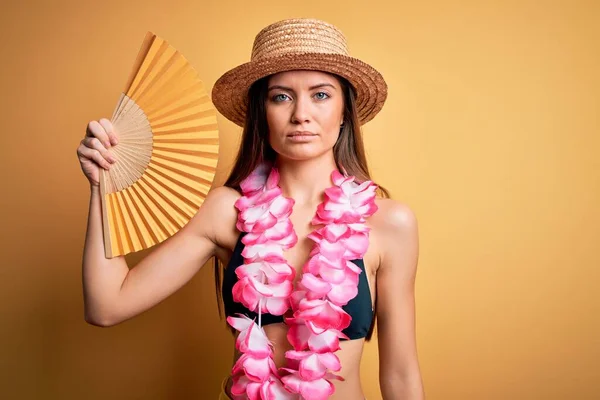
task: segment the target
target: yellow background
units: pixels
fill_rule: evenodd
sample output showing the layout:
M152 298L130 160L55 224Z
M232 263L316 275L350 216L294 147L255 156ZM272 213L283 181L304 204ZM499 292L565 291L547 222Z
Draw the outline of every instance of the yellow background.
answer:
M89 120L110 117L147 29L168 40L192 62L209 88L223 72L248 60L254 35L267 24L287 17L317 17L337 25L347 36L351 53L378 68L389 83L389 98L381 113L364 128L369 159L375 180L390 189L396 199L411 206L419 220L421 247L416 291L418 348L427 399L600 399L600 334L598 286L600 279L600 17L598 1L403 1L393 2L301 1L297 2L147 1L44 1L4 2L0 14L2 61L0 65L2 132L1 161L2 203L0 291L1 339L0 398L14 399L214 399L231 362L232 340L216 311L211 266L205 266L188 285L156 307L123 324L105 330L85 324L83 317L81 262L89 199L88 185L80 169L75 152ZM223 182L236 150L240 129L219 115L222 137L217 185ZM377 341L366 346L361 374L368 399L381 399L378 388ZM127 257L132 267L144 252Z

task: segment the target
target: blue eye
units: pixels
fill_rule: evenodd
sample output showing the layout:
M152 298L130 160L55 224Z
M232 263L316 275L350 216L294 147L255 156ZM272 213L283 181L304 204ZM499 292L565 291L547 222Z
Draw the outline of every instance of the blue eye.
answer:
M323 100L329 97L329 95L327 93L323 92L319 92L315 94L316 96L320 95L324 95L327 97L318 97L319 100Z
M287 96L286 94L278 94L272 97L273 101L277 101L284 100L279 97L280 96L284 96L288 97Z

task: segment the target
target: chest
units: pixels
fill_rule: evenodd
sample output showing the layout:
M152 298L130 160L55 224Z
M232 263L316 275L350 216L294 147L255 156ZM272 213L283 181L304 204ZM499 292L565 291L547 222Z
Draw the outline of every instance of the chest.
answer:
M316 230L324 225L313 225L310 223L314 215L308 210L298 210L293 213L290 218L295 230L298 240L294 246L284 251L284 256L287 261L296 271L295 283L302 278L303 267L308 261L315 246L315 241L308 236ZM372 299L376 298L375 297L376 272L379 266L379 259L376 228L371 225L368 219L367 224L371 230L369 233L369 245L366 252L363 257L364 266L368 281Z
M293 283L294 287L302 277L303 267L308 261L315 246L315 242L308 235L324 225L312 225L311 222L314 215L314 209L307 210L297 207L289 217L297 237L296 244L282 253L288 263L296 272ZM376 279L380 261L380 252L376 220L372 216L367 219L366 225L370 228L369 235L369 243L366 252L363 257L364 270L368 285L373 307L375 307L376 293ZM231 233L227 245L223 247L219 258L227 268L234 267L243 263L241 254L244 245L240 240L240 232L235 229ZM226 273L223 290L228 292L236 279L235 273ZM228 277L231 282L227 281Z
M310 233L324 225L312 225L310 222L315 214L307 210L294 210L290 218L298 239L297 243L292 247L284 251L284 256L287 261L297 272L297 276L301 275L302 269L305 263L309 260L310 254L315 245L314 241L308 237ZM365 224L370 228L369 237L369 246L363 258L367 272L371 275L375 274L379 266L378 227L370 217ZM239 238L240 233L234 226L232 228L216 251L216 256L224 265L228 265Z

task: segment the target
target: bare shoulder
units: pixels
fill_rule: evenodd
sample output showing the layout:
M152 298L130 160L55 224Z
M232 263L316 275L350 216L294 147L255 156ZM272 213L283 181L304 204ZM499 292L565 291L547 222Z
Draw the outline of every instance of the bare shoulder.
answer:
M406 204L393 199L383 198L376 198L375 202L378 207L378 211L370 217L370 222L372 229L372 234L375 238L377 252L380 260L379 267L385 265L386 254L389 257L403 247L409 247L413 248L418 245L418 222L415 212Z
M202 207L209 208L211 212L222 212L234 217L236 216L236 210L234 207L235 202L241 197L240 193L234 189L226 186L219 186L209 191L209 192Z
M414 229L417 225L417 220L416 215L412 209L407 204L388 198L376 198L375 202L378 207L378 211L372 216L373 222L377 224L377 228L382 229Z
M242 196L239 192L232 188L225 186L219 186L209 191L207 197L197 213L203 215L202 219L208 220L209 229L207 232L211 239L219 248L230 249L234 246L239 234L236 227L237 215L237 210L234 203Z

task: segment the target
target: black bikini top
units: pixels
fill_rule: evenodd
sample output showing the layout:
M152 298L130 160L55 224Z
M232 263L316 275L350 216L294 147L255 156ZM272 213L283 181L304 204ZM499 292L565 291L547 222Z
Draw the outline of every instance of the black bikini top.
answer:
M346 305L342 307L351 317L351 324L342 332L351 339L370 338L373 329L374 315L370 291L363 259L352 260L363 272L359 275L358 292L357 296L350 300ZM243 244L242 239L246 232L242 232L239 237L230 260L224 272L222 287L222 296L226 316L234 316L238 313L244 314L250 318L258 320L258 314L247 309L244 305L233 300L232 288L238 279L234 269L244 264L244 259L241 254L245 245ZM268 325L274 323L284 323L284 316L277 316L267 313L262 313L261 318L262 325Z

